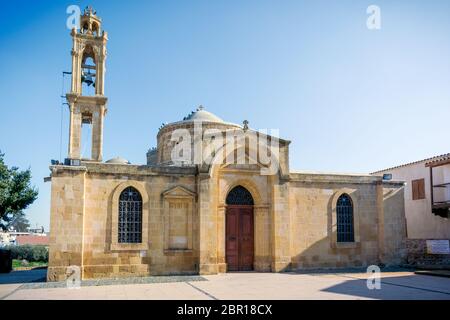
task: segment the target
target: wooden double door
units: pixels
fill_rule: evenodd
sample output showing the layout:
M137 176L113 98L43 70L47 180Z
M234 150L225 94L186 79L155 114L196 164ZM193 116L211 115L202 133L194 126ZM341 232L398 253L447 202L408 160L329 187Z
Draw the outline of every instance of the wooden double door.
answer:
M254 252L254 223L253 206L249 205L228 205L226 211L226 255L227 271L248 271L253 270Z

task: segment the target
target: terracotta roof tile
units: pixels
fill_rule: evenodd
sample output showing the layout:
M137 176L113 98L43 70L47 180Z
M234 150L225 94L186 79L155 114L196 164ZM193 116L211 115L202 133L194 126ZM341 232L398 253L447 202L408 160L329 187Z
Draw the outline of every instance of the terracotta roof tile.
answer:
M44 236L24 235L19 235L17 236L16 237L16 243L19 245L23 245L27 244L34 245L48 245L49 243L49 238L48 236Z
M408 166L411 165L417 164L423 162L426 164L437 161L441 161L444 159L450 159L450 153L449 153L441 155L428 158L417 161L412 162L396 166L373 172L370 174L375 174L384 172L390 170Z
M425 165L437 164L437 163L446 161L450 160L450 153L436 157L429 161L427 161Z

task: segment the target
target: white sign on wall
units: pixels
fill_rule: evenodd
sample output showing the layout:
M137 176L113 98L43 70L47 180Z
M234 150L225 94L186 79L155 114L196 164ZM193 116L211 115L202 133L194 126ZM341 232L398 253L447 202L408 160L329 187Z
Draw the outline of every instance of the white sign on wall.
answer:
M426 241L427 247L427 253L430 254L450 254L450 249L449 240L428 240Z

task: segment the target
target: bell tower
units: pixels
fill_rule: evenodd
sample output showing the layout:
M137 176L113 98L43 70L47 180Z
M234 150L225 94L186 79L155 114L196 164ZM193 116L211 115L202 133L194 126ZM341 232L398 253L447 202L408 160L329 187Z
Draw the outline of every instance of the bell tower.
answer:
M104 117L107 111L106 105L107 99L104 95L104 89L105 69L107 34L101 27L101 19L97 17L96 13L91 7L87 7L84 11L80 18L80 30L72 29L71 34L73 41L73 45L71 53L72 57L72 68L71 91L66 96L70 111L68 161L75 160L81 160L102 162L102 157L103 127ZM91 149L86 151L91 155L82 154L86 146L82 146L82 131L88 128L91 134L88 138L91 143Z

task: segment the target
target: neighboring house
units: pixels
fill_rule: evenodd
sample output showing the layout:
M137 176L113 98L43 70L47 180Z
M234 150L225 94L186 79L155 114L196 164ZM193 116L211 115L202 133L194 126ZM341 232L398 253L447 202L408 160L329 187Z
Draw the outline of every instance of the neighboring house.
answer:
M82 279L101 277L177 274L213 274L231 271L281 271L311 268L359 267L377 264L398 264L402 262L403 245L406 234L402 182L383 181L381 177L369 175L296 172L289 169L289 141L253 131L245 120L242 126L227 122L200 107L182 120L162 125L157 136L157 148L149 151L146 164L131 164L123 158L116 158L103 162L102 158L104 121L107 99L104 95L107 34L101 28L101 21L92 10L87 10L80 18L81 31L72 30L73 44L72 56L72 89L66 96L70 107L69 154L63 165L54 160L51 170L51 206L48 281L66 281L69 266L79 265ZM82 131L91 126L91 153L83 156ZM95 95L88 96L82 89L95 83ZM214 150L204 154L197 148L210 147L214 140ZM277 146L266 150L263 143L268 139ZM130 143L147 138L143 132L132 139ZM133 127L125 118L124 127ZM211 157L208 161L200 159L203 155Z
M49 246L49 238L48 234L44 233L19 232L10 231L12 232L0 232L0 246L17 245L23 245L27 244L34 245L44 245Z
M28 235L20 235L16 236L16 244L19 245L43 245L48 246L49 244L49 238L48 236L39 234L39 235L34 234L30 234Z
M0 247L11 245L15 244L15 236L13 236L8 232L4 232L0 231Z
M393 180L406 182L405 191L405 211L407 222L407 237L413 239L450 239L450 221L449 217L450 199L450 153L448 154L426 159L374 172L373 175L391 174Z
M431 240L450 240L450 154L442 155L394 167L374 172L373 175L392 175L392 180L406 181L405 192L405 212L407 223L407 238L411 240L407 242L407 246L413 255L422 249L422 253L430 252ZM435 243L440 243L445 245L445 242L439 241L435 241ZM445 261L449 260L449 256L443 257Z

